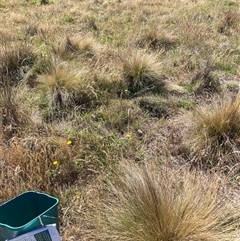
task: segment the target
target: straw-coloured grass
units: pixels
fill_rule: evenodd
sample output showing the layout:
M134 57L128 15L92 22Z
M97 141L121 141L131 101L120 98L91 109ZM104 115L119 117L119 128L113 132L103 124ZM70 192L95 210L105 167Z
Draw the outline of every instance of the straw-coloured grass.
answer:
M199 130L205 131L205 136L213 140L213 141L217 141L221 143L225 138L232 138L237 137L240 132L240 99L238 96L233 102L227 101L223 101L218 105L214 104L210 108L206 109L202 108L197 111L197 117L199 121Z
M224 100L219 103L214 103L209 106L203 106L195 110L193 117L194 127L195 128L194 135L194 141L192 142L196 160L202 160L208 167L210 163L211 166L222 166L226 164L229 165L232 163L235 164L238 162L238 145L240 130L240 99L238 95L234 101ZM232 157L226 159L226 155L230 156Z
M147 166L141 167L128 163L124 163L121 168L116 183L111 184L111 194L109 199L106 203L101 224L100 236L103 233L104 238L109 238L109 240L160 241L196 241L203 240L207 241L220 240L234 240L237 236L235 229L238 225L239 221L239 209L234 209L229 200L222 198L219 191L220 186L219 179L198 172L180 171L171 171L155 166Z
M121 55L120 57L122 64L123 77L126 84L127 89L130 93L134 95L138 95L149 91L157 93L163 92L165 84L163 80L163 77L161 73L161 64L158 60L156 55L147 53L142 51L134 52L133 51L130 53L125 55Z
M84 75L83 71L74 71L69 69L67 65L63 64L58 64L53 67L52 71L43 75L39 79L39 89L47 100L48 101L48 105L52 114L61 113L59 112L65 111L69 108L71 109L75 108L80 109L84 109L92 106L97 100L97 94L95 90L88 79Z

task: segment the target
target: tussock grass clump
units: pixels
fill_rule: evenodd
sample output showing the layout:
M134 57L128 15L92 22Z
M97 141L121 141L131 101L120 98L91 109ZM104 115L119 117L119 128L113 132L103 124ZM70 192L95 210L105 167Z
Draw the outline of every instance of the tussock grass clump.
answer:
M101 92L102 101L101 99L101 101L106 103L110 101L112 97L114 99L120 96L123 97L128 97L129 95L128 91L127 90L122 88L121 77L119 72L114 65L112 59L110 59L105 61L102 63L98 63L102 60L99 61L97 60L95 65L91 68L93 68L93 72L91 73L91 77L98 87ZM111 63L110 65L107 63Z
M240 12L237 10L228 10L223 13L220 23L218 27L218 31L221 33L227 34L228 35L233 33L239 30L240 24L239 25L240 19Z
M199 130L206 131L205 136L212 139L218 141L221 145L225 138L235 139L239 135L240 131L240 99L238 96L233 102L227 101L223 101L218 105L213 105L207 109L203 108L197 110L196 115L198 122L199 126Z
M40 0L40 4L43 5L49 4L51 2L48 0Z
M0 70L2 75L4 76L8 76L10 79L12 84L16 84L17 83L24 77L26 73L33 65L36 57L33 51L32 45L26 42L22 42L18 43L14 43L4 44L2 48L0 50Z
M205 92L210 93L216 93L221 91L221 85L218 77L214 72L214 67L210 65L209 66L207 62L207 65L200 69L192 79L191 83L194 87L193 88L196 94L200 94Z
M77 53L79 49L79 39L73 38L69 38L71 37L67 36L56 46L52 46L54 54L57 55L59 55L61 58L66 59L70 58L77 54Z
M81 38L77 36L71 36L73 37L66 36L61 42L61 43L56 46L52 46L54 54L59 56L64 59L71 59L81 54L85 56L86 57L93 57L95 50L96 45L94 39L91 37Z
M6 141L17 135L21 135L28 126L31 125L31 120L29 116L30 111L28 107L20 102L19 103L18 89L14 89L14 88L10 86L10 80L6 77L2 78L0 92L1 90L0 100L0 104L1 108L0 113L1 128L2 138Z
M150 91L157 93L164 92L164 88L165 84L163 80L163 76L161 72L161 65L158 60L157 55L148 53L144 51L131 51L130 53L122 54L120 57L122 64L123 77L124 81L123 85L126 84L126 88L130 93L131 95L136 96Z
M49 29L44 25L40 23L33 22L33 23L30 22L29 24L24 27L23 32L26 36L26 37L30 36L28 37L41 37L43 40L45 36L46 38L46 35L49 31Z
M193 119L195 126L195 133L196 133L194 145L194 150L196 151L197 159L203 159L205 165L216 166L230 165L233 161L235 164L238 160L237 153L239 152L236 150L239 142L240 126L240 99L238 95L234 101L223 100L219 103L215 103L208 106L203 106L195 110ZM229 154L233 155L232 158L228 158L224 157L224 154Z
M84 75L83 71L77 71L70 69L67 65L63 63L64 64L56 64L50 72L40 76L38 83L38 89L42 92L43 96L47 99L48 105L52 114L56 114L66 110L76 108L74 109L84 110L96 104L97 100L97 93L93 86L90 82Z
M153 50L159 50L163 49L164 50L168 50L176 47L179 43L179 41L175 37L168 35L164 33L159 32L157 28L151 28L141 39L136 42L136 45L139 47L147 47Z
M36 52L36 57L34 65L32 69L32 74L34 78L31 78L30 82L29 80L27 81L30 86L34 87L37 77L37 75L45 74L49 72L54 66L56 62L50 51L44 43Z
M196 172L191 172L184 170L171 170L155 166L137 166L126 162L121 165L120 171L117 176L116 182L110 185L111 193L109 199L106 203L101 224L100 236L102 235L110 240L157 241L168 241L205 240L209 241L224 240L234 240L238 237L237 230L239 219L239 210L232 205L229 200L222 197L219 191L220 186L219 179Z

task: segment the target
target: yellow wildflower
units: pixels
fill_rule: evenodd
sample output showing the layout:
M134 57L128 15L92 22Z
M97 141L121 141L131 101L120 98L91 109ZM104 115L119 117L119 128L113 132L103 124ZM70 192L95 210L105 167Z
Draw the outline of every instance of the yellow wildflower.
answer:
M129 132L127 135L126 133L126 138L129 138L127 139L131 138L131 134Z
M69 139L67 142L67 145L71 145L72 143L71 139L70 141Z
M53 160L53 165L57 165L58 163L58 161L56 159L54 162Z

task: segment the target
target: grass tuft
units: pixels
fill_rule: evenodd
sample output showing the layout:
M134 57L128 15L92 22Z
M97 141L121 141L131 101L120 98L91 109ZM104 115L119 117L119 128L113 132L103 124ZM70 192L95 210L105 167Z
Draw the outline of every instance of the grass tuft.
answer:
M231 34L233 32L238 30L240 26L239 22L240 20L240 12L235 10L228 10L230 11L225 11L222 16L221 21L218 27L218 31L227 35Z
M95 42L93 38L91 37L82 38L75 36L72 37L66 36L61 43L56 46L52 46L54 54L57 55L66 60L71 59L81 54L87 57L93 57L95 52Z
M25 106L18 102L17 96L17 90L14 90L10 85L10 80L6 77L2 77L2 81L0 82L1 86L0 104L1 106L0 118L1 122L1 133L3 138L6 141L10 140L13 137L22 134L24 129L30 125L31 121L28 115L28 111L29 111Z
M164 88L165 84L163 80L163 76L161 72L161 65L157 58L157 55L141 51L133 52L133 51L128 54L122 54L120 57L122 64L123 77L124 81L123 85L126 85L126 89L130 92L131 95L136 96L147 92L151 92L160 93L165 91Z
M2 75L7 77L11 80L11 84L15 84L15 85L25 76L26 72L30 70L34 63L34 61L36 57L33 51L32 45L26 42L20 42L22 43L15 44L11 43L7 44L4 44L2 48L0 50L0 70Z
M136 43L137 46L142 48L145 47L145 48L147 47L153 50L169 50L175 48L179 43L179 42L175 37L166 35L166 34L161 33L155 28L153 28L149 30L142 39L138 40Z
M199 70L193 78L191 82L192 85L194 85L194 90L196 94L201 94L205 92L210 93L218 93L221 91L221 87L220 82L218 77L214 72L214 67L208 64L207 62L207 65Z
M81 110L85 110L94 106L97 102L97 93L93 86L91 85L90 81L86 79L83 72L70 70L68 66L64 64L56 64L50 72L43 75L39 77L38 88L43 95L44 100L47 100L47 105L50 110L51 114L58 116L60 113L64 113L65 111L74 109Z
M218 240L234 240L238 235L236 230L239 220L239 210L233 206L229 199L224 199L220 194L219 190L220 186L219 179L196 172L192 173L188 171L182 170L177 171L160 168L155 165L138 166L130 163L130 162L122 164L117 176L118 180L110 185L111 190L109 200L106 201L106 206L103 211L100 223L101 232L106 240L126 240L143 241L147 240L152 241L170 241L174 240L181 241L192 240L196 241L201 240L213 241Z
M42 5L46 5L50 3L50 1L48 0L40 0L40 4Z
M209 106L203 106L195 110L193 120L195 124L195 136L194 149L197 156L197 160L202 159L204 166L216 166L231 165L233 161L236 164L238 161L238 149L237 144L239 139L240 129L240 99L238 95L234 101L224 100L219 103L215 103ZM232 156L226 159L227 154Z
M228 138L232 139L237 137L240 133L240 100L239 96L232 102L224 101L217 106L213 105L207 109L202 108L197 111L195 115L199 121L199 129L204 130L206 137L219 142L221 145L225 139Z

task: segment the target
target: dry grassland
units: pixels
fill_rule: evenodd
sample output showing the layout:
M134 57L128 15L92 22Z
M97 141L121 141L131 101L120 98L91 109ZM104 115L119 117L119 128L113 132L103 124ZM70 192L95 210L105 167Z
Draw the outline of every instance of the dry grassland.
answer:
M61 235L65 241L81 240L168 241L228 241L239 240L240 234L239 188L240 172L239 156L240 148L240 98L239 93L240 67L240 3L235 0L34 0L0 0L0 122L0 203L28 190L45 192L60 198L59 217Z

